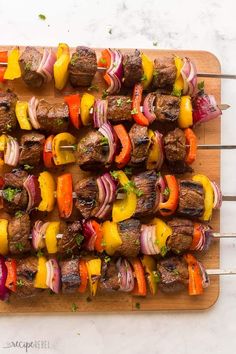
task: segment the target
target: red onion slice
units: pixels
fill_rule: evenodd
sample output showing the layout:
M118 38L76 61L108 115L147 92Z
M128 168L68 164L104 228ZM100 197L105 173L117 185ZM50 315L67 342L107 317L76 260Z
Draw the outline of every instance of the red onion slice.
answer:
M221 190L219 186L215 181L211 181L211 183L213 190L214 194L214 198L213 209L219 209L222 205L222 194Z
M94 128L100 128L103 124L107 122L107 110L108 104L107 100L96 99L94 106L93 113Z
M145 116L149 121L149 123L152 123L156 118L156 116L154 110L154 102L156 97L156 93L152 93L154 92L150 93L145 97L143 104L143 112Z
M112 204L114 202L116 195L116 189L117 187L115 182L109 173L105 173L105 174L98 178L97 181L99 192L99 199L100 207L95 216L98 218L102 219L106 217L111 210Z
M8 136L8 139L6 147L6 151L4 157L4 163L10 166L14 166L14 167L18 164L19 158L20 148L18 142L12 137Z
M38 68L37 71L40 74L44 77L44 82L48 82L51 81L53 74L53 67L56 60L56 56L55 54L51 49L49 50L45 48L43 52L43 56Z
M108 165L109 164L113 162L113 160L117 147L117 137L115 132L110 123L106 122L108 123L105 123L97 130L108 139L109 148L109 152L107 160Z
M164 193L166 186L166 184L164 178L160 175L159 175L156 183L156 187L157 189L155 190L159 190L159 204L163 202L164 200Z
M39 184L38 179L37 177L33 175L29 175L24 182L23 185L26 190L28 194L28 205L26 211L28 212L37 207L41 201L41 192Z
M46 230L49 224L49 222L43 223L43 222L39 220L37 221L36 221L32 230L32 244L33 248L37 251L45 247L45 242L44 237L45 239Z
M119 92L121 85L123 74L122 55L120 51L115 49L110 49L109 47L108 51L110 55L111 59L110 65L106 72L106 75L108 75L110 79L110 85L106 91L107 91L107 93L111 94Z
M84 241L83 245L86 250L90 251L94 251L95 247L95 244L97 237L96 233L92 225L91 220L87 221L85 220L82 225L83 229Z
M222 112L217 105L216 101L213 95L208 95L204 93L200 92L194 97L193 102L193 124L197 124L209 121L218 117L222 114Z
M7 277L7 268L5 264L5 260L3 256L0 256L0 300L5 301L7 300L9 296L9 292L5 285L5 284Z
M132 268L129 262L125 259L119 258L116 264L119 272L118 277L119 275L120 281L120 289L118 290L125 292L131 292L134 288L134 277Z
M157 131L154 131L155 137L159 146L159 155L156 162L156 169L159 170L161 169L164 161L164 154L163 139L163 135Z
M140 239L141 247L141 251L143 254L150 255L155 255L160 253L160 249L159 248L156 244L156 226L154 225L142 225L141 228L141 235Z
M182 69L181 68L181 73L183 80L184 83L183 94L186 95L194 96L197 90L197 72L195 64L188 58L186 56L183 60L184 63Z
M37 119L37 115L36 110L37 110L38 102L39 102L37 98L33 96L28 103L28 111L30 123L31 123L34 129L40 129L40 125Z
M46 262L47 275L46 280L46 284L53 292L57 294L60 292L61 284L61 274L59 265L56 259L52 258Z
M202 284L203 288L207 288L210 284L210 280L205 268L201 262L197 261L199 267L201 272L202 278Z

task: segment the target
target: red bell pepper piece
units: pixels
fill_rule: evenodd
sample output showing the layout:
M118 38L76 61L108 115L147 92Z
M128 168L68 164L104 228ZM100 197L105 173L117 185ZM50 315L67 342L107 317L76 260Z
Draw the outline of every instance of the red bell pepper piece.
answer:
M70 120L72 124L75 128L79 129L81 125L80 114L80 105L81 101L80 96L79 94L72 94L74 95L65 96L64 98L65 104L66 102L69 108L69 114Z
M107 49L103 49L105 50L102 50L100 59L98 61L98 66L100 67L109 68L111 63L111 59L109 51Z
M52 148L52 144L54 137L54 135L50 135L45 141L43 151L43 158L44 164L46 168L50 168L55 167L54 161L53 158Z
M194 227L193 236L192 243L190 247L190 250L195 250L197 246L199 243L201 237L201 233L200 224L196 223L194 223Z
M7 278L5 284L6 287L10 290L14 292L16 292L17 285L16 287L17 280L16 265L16 261L13 259L6 261L5 264L7 268Z
M80 259L79 262L79 271L81 282L79 287L78 290L80 293L84 293L86 291L88 280L88 273L87 268L86 261L82 259Z
M72 193L73 193L72 187L73 189L72 182L72 176L69 172L58 177L57 182L57 203L60 217L65 218L69 218L72 212L73 206L73 197Z
M92 220L91 223L94 230L96 234L95 249L98 252L102 252L104 249L103 245L102 247L103 238L103 234L101 225L94 220Z
M189 295L199 295L203 293L202 277L200 268L196 259L193 255L189 254L185 254L184 257L188 265L189 279Z
M174 175L167 175L166 174L165 179L167 183L167 189L168 199L165 201L163 202L162 200L159 204L159 211L162 216L168 216L174 213L178 205L179 193L179 188L178 183Z
M5 67L0 67L0 82L3 83L7 80L4 79L4 76L6 69Z
M1 51L0 54L0 62L3 63L8 63L8 51Z
M186 144L190 146L187 149L187 153L185 158L185 162L190 165L191 164L196 160L197 150L197 138L192 129L188 128L184 130L184 132L186 139Z
M149 125L149 121L141 111L140 108L142 97L143 88L142 84L136 84L134 87L133 94L132 105L132 109L131 113L136 123L143 126L147 126Z
M125 128L122 124L120 124L113 127L121 143L122 148L119 154L115 157L115 161L117 164L118 168L122 168L130 161L132 144L128 133L127 132Z
M147 292L146 282L144 269L142 264L140 260L137 258L135 258L131 260L131 263L133 267L135 274L135 285L134 289L132 293L134 295L142 296L146 296Z

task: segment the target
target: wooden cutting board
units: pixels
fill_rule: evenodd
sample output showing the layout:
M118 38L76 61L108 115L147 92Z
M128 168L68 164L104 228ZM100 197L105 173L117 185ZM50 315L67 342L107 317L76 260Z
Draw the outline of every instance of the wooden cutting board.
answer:
M128 294L119 293L105 294L99 294L94 298L89 297L88 293L84 295L77 294L73 295L50 295L47 291L37 297L29 299L21 299L14 296L10 297L9 303L0 302L0 313L37 313L72 312L72 304L76 304L78 308L77 312L110 312L133 311L181 310L200 310L207 309L216 303L219 295L219 276L212 276L210 286L204 292L202 296L194 297L190 297L186 291L178 294L168 295L164 294L159 291L155 297L149 295L145 298L134 297ZM213 54L203 51L188 51L156 50L142 50L152 59L158 56L167 56L175 54L182 56L187 56L195 61L198 71L216 73L220 73L220 64L217 58ZM42 97L51 102L59 101L63 99L63 95L72 90L68 86L62 94L55 91L53 84L46 85L43 89L31 90L20 79L9 83L5 86L14 89L20 100L27 100L32 96ZM202 173L207 175L211 179L220 182L220 153L217 151L207 151L199 150L197 160L193 167L196 173ZM215 144L220 143L220 118L204 124L195 129L198 138L199 144ZM207 268L218 268L220 264L219 242L214 240L207 254L197 255ZM205 79L205 87L207 92L213 94L219 103L221 98L221 83L219 79ZM53 172L57 175L61 174L65 171L69 171L73 173L73 180L75 181L88 174L81 171L78 166L69 166L60 168ZM97 72L95 77L93 83L99 86L99 93L93 91L92 93L97 96L101 95L102 90L106 88L101 74ZM211 224L214 230L219 231L220 227L220 212L215 210ZM51 215L45 219L57 220L57 210ZM78 137L82 134L71 130L74 135ZM1 47L0 50L9 49L12 47ZM101 49L99 49L96 54L99 56ZM1 175L7 170L1 170ZM130 51L126 49L121 51L124 52ZM15 135L20 136L21 132ZM191 175L185 177L191 178Z

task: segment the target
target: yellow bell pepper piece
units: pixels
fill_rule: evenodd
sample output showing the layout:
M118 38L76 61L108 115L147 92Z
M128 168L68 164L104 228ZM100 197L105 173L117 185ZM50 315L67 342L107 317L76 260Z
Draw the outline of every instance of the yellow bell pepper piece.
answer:
M156 226L156 243L158 247L160 250L161 255L163 255L164 256L167 250L166 246L166 242L168 238L172 233L172 229L162 220L158 218L155 218L151 220L150 224Z
M181 96L182 91L184 87L184 82L181 74L181 70L183 66L183 59L177 56L174 59L177 72L176 73L176 77L175 82L173 88L173 94L177 96Z
M45 240L47 251L49 254L53 254L57 253L58 248L57 247L57 234L59 234L60 228L60 222L49 222L49 224L46 230L45 239Z
M149 150L149 154L147 160L146 166L148 170L151 170L155 168L156 166L156 162L158 159L158 155L160 154L159 145L156 140L155 138L154 140L155 135L153 131L150 129L149 128L148 133L149 140L152 144L151 143L151 147Z
M192 180L196 182L198 182L202 184L204 191L204 212L202 217L200 218L205 221L209 221L211 219L212 215L213 206L214 200L214 192L210 181L208 177L204 175L200 174L196 174L198 175L193 176Z
M141 261L144 267L145 271L146 274L147 272L147 278L151 294L154 295L157 293L157 286L158 282L156 268L157 270L157 266L155 261L153 257L148 255L144 255L141 259Z
M127 219L131 217L132 217L135 212L137 203L137 198L135 193L131 190L132 191L127 191L126 195L124 199L117 200L113 203L112 214L112 220L115 222L119 222ZM119 182L121 186L125 186L129 184L130 182L129 180L123 171L116 171L117 179Z
M57 54L57 59L54 65L54 74L55 86L58 90L62 90L66 84L68 77L68 66L70 62L70 53L68 45L64 43L60 43L58 47Z
M4 134L0 136L0 166L3 166L4 164L4 154L6 147L8 139L7 135L4 135Z
M38 262L37 273L35 279L34 286L35 288L39 288L46 289L47 287L46 282L47 274L47 270L46 265L47 259L44 257L42 256L38 258Z
M4 79L9 80L13 80L21 77L21 71L19 63L19 59L20 55L19 47L16 47L10 51L8 58L8 63L7 68L4 75Z
M94 279L94 277L98 277L101 276L101 259L97 259L94 259L87 261L88 278L89 278L90 290L92 296L95 296L97 291L98 281L99 281L98 279Z
M148 56L142 53L141 56L143 72L144 72L144 80L142 80L142 84L144 89L148 88L152 80L153 76L154 66L153 61L148 58Z
M32 130L32 127L28 117L28 102L26 101L17 101L15 108L15 111L17 119L21 129L26 130Z
M83 125L86 126L91 124L90 114L90 110L93 106L95 101L95 97L92 95L88 93L84 93L81 100L80 112L81 120Z
M184 129L185 128L191 127L193 124L192 105L190 96L183 96L181 97L180 106L180 111L178 119L178 123L179 127Z
M76 160L75 155L72 149L70 150L64 150L60 149L61 144L62 145L75 145L76 141L75 137L69 133L60 133L55 136L52 143L52 152L55 165L61 165L70 163L74 163Z
M41 197L42 199L38 207L38 210L43 211L51 212L53 210L55 202L55 196L54 194L56 189L56 185L53 177L49 172L45 171L41 172L38 178L39 184L40 185Z
M118 230L117 223L110 221L106 221L102 224L103 238L105 245L105 250L107 254L112 256L115 252L117 248L121 245L122 245L122 240L119 234Z
M0 219L0 254L3 255L3 256L8 254L8 220L4 219Z

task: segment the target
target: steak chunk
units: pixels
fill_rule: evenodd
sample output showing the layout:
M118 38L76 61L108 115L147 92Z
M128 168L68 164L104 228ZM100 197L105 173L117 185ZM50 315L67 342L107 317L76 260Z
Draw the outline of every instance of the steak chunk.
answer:
M168 91L172 92L174 83L176 78L177 70L175 64L174 58L166 57L160 57L154 60L154 72L152 84L155 89L159 89L159 88L168 90Z
M104 167L107 160L108 145L104 145L104 137L99 131L95 130L90 130L79 142L77 146L77 162L82 169L87 170L99 168Z
M23 184L28 176L28 174L26 171L19 169L14 169L13 171L9 173L5 173L4 178L4 187L10 186L11 187L19 188L23 188Z
M148 156L148 153L150 142L148 135L148 128L144 126L141 126L137 124L134 124L131 129L130 128L129 135L131 140L132 146L131 161L131 165L136 166L143 165L143 164L146 160Z
M141 173L137 175L132 178L138 191L140 191L141 196L138 196L137 201L136 211L134 216L136 217L140 217L145 216L151 214L154 210L156 206L156 189L157 175L155 171L147 171Z
M22 297L30 297L36 295L37 293L41 292L41 289L38 289L34 287L34 283L35 277L37 273L38 267L38 258L36 257L31 256L24 259L21 259L17 260L17 295L18 295Z
M116 265L113 260L108 262L105 260L102 264L102 273L99 286L101 290L108 291L118 291L120 288L120 282L119 273Z
M187 264L183 258L177 257L172 257L158 261L157 266L157 271L159 275L160 279L158 285L162 291L169 293L177 292L185 288L188 284L188 277L189 277Z
M179 214L192 217L200 217L203 215L204 209L204 192L203 187L201 183L187 180L182 180L179 184L179 205L177 210Z
M155 112L156 118L158 121L165 122L176 122L179 116L180 110L180 98L178 97L173 96L169 95L162 95L158 94L156 95L155 106Z
M129 97L125 96L121 96L116 95L118 96L108 96L107 99L108 104L107 113L107 119L115 123L125 121L132 121L132 117L131 113L132 107L132 101Z
M93 79L96 73L97 69L97 60L95 51L93 49L83 46L79 46L76 48L76 52L72 54L71 60L69 66L69 78L70 82L73 87L82 86L90 86Z
M24 189L18 189L14 187L7 187L3 189L2 199L3 197L3 206L6 212L13 214L18 211L21 210L26 210L26 209L28 205L28 194L26 190Z
M125 54L123 58L123 65L124 75L123 79L124 83L124 86L129 87L133 87L136 83L140 82L142 78L144 73L143 71L142 62L139 50L136 49L134 53L135 54Z
M190 247L192 243L194 229L192 220L177 218L175 218L168 222L168 224L172 229L172 233L168 239L167 242L167 248L173 251L173 252L180 253L190 250Z
M26 252L30 251L31 247L30 240L29 242L30 228L30 219L28 214L23 214L18 217L14 217L9 221L8 228L8 237L9 249L11 253L15 255L18 254L26 253Z
M64 103L59 103L51 104L46 101L43 99L41 99L38 104L36 112L38 121L40 125L41 129L46 131L49 133L57 134L62 132L67 131L69 122L69 112L68 105Z
M61 271L62 291L64 293L72 293L77 292L81 282L79 271L79 260L76 258L68 260L67 260L60 262Z
M4 91L0 92L0 133L10 131L16 129L17 125L17 119L15 113L15 109L16 103L18 99L15 93L14 93L10 91L3 92Z
M98 210L98 188L96 180L96 178L92 177L88 177L77 182L75 185L74 189L77 197L75 205L76 207L80 212L83 217L83 218L87 219L95 215Z
M168 133L164 138L164 147L166 159L171 162L180 161L184 160L186 155L186 139L184 133L181 129L177 128L176 129Z
M21 68L22 78L27 85L33 88L38 88L42 86L44 82L44 78L43 75L37 72L43 56L36 48L28 46L21 55L19 59L19 63Z
M63 233L63 237L58 241L58 252L61 253L65 253L69 254L69 255L73 253L73 251L77 249L79 245L78 241L80 237L81 229L82 231L81 223L78 221L74 221L73 223L68 225L65 229Z
M141 225L140 221L136 219L130 219L118 223L117 225L118 227L118 231L122 241L122 243L117 250L116 249L115 255L117 255L125 257L135 257L139 254L140 250L140 243Z
M32 166L36 166L40 163L43 146L45 138L44 135L38 133L32 132L33 133L28 133L23 135L21 138L21 144L22 148L20 153L19 162L20 165L24 165L27 164Z

